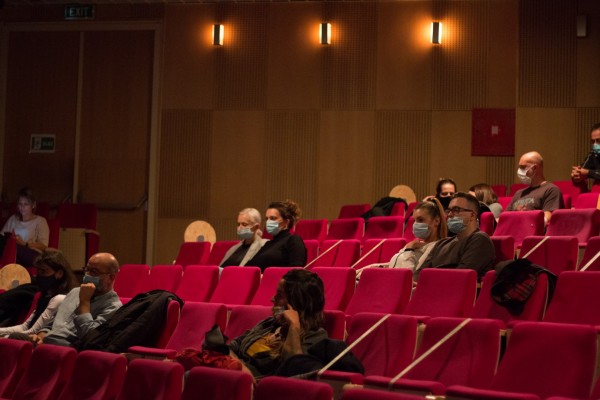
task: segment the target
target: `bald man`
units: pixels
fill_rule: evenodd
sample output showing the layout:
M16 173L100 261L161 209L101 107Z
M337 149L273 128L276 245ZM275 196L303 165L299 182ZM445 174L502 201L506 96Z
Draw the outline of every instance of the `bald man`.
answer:
M559 188L552 183L547 181L544 176L544 169L543 159L539 152L532 151L522 155L520 159L517 174L521 182L529 186L516 192L507 208L508 211L544 210L546 225L550 220L551 216L551 212L557 209L564 208L563 198Z
M81 286L73 289L68 293L59 307L52 326L41 330L37 335L31 335L32 339L38 343L48 343L67 346L71 345L79 338L105 321L110 314L120 308L122 304L117 294L114 290L114 282L119 269L119 263L113 255L108 253L97 253L90 258L84 270L85 274Z

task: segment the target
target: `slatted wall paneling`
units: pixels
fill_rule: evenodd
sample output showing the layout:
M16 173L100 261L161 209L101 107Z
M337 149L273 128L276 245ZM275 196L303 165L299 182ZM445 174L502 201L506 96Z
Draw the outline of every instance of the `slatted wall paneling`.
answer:
M515 157L486 157L486 171L485 182L491 185L498 184L505 184L508 190L511 184L515 183L516 173L517 168L516 164ZM498 196L505 196L505 194L498 194Z
M214 93L214 104L216 109L258 109L266 107L268 46L267 34L269 26L269 5L257 3L249 4L219 3L217 11L217 20L225 25L224 45L216 49L216 89Z
M159 177L159 217L170 218L183 218L206 219L209 207L210 173L210 156L212 124L211 112L202 110L164 110L162 117Z
M419 199L429 192L431 129L431 113L427 111L379 111L376 116L376 138L374 159L373 188L373 198L378 199L387 195L392 188L399 184L404 184L412 188Z
M433 110L468 110L478 107L484 107L486 103L486 90L487 86L486 77L487 68L486 64L488 40L486 33L487 22L490 17L489 6L487 1L467 2L461 2L435 1L434 6L434 18L443 22L443 33L442 44L432 49L434 53L433 80Z
M323 49L322 96L324 109L335 109L358 110L373 109L375 105L376 70L377 14L376 2L345 3L325 2L323 6L323 12L324 22L332 23L332 33L331 46Z
M577 1L553 0L521 0L519 3L520 9L519 38L519 99L518 104L523 107L574 107L576 102L577 52L576 22L577 6Z
M267 123L264 158L265 166L265 192L267 196L267 202L289 199L297 202L306 218L316 218L317 204L317 195L316 190L317 186L319 127L319 113L312 111L269 111L267 115Z

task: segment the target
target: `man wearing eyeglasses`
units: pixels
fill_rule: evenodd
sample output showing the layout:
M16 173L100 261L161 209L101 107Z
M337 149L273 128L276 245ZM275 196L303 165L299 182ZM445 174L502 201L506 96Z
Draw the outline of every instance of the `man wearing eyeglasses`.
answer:
M487 234L478 229L479 203L475 197L466 193L458 192L453 197L446 212L448 227L456 236L439 240L429 254L419 270L415 272L414 280L418 280L418 273L425 268L439 268L472 269L477 271L479 281L486 272L492 269L495 259L495 252L493 243Z
M572 167L571 178L576 186L580 187L581 191L584 192L588 192L588 186L587 179L591 177L594 181L594 185L600 185L600 123L594 124L591 129L591 151L582 165Z
M544 176L544 166L543 159L540 153L533 151L522 155L520 159L517 174L521 182L528 185L526 188L518 190L514 195L510 203L507 207L507 211L523 211L540 210L544 211L545 225L550 221L552 211L564 208L564 204L562 194L559 188L551 182L547 181Z
M72 289L64 299L58 310L52 326L42 329L40 333L31 336L33 341L37 343L46 343L69 346L76 340L101 324L111 313L120 308L122 304L113 288L115 279L119 269L119 263L113 255L108 253L97 253L90 258L84 270L83 282L80 287Z

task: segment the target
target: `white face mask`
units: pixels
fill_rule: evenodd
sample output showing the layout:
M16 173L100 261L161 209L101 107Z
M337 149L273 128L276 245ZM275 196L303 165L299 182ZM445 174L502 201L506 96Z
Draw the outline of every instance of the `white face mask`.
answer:
M528 177L527 174L529 170L531 167L529 169L521 168L518 169L517 172L518 177L522 184L530 185L532 180L531 177Z

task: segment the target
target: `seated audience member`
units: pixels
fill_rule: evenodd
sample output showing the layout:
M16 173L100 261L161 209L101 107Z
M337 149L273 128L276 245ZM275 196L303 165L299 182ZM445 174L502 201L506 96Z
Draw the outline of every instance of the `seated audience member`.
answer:
M544 210L545 218L546 225L550 220L552 211L564 208L562 193L558 187L544 178L544 171L543 158L538 152L532 151L522 155L520 159L517 174L522 183L529 186L516 192L507 208L507 211Z
M113 289L115 278L119 270L119 264L115 257L108 253L97 253L90 258L84 270L85 274L81 286L71 290L64 299L58 310L51 327L42 329L37 335L30 335L36 343L46 343L69 346L76 340L105 321L110 314L122 305L117 294Z
M588 178L592 179L594 185L600 185L600 123L596 123L591 128L591 138L590 142L591 146L591 150L582 165L573 166L571 172L571 178L574 185L580 188L581 192L588 192Z
M253 208L247 208L239 212L237 220L237 235L242 241L231 247L226 253L219 267L234 266L244 266L263 246L268 240L261 238L262 232L260 229L261 217L259 211Z
M495 259L495 251L493 243L487 234L478 229L477 217L479 213L479 201L474 197L466 193L458 192L453 197L446 212L448 217L448 229L457 235L437 241L427 257L415 274L414 279L418 280L418 272L425 268L443 268L472 269L476 271L480 280L487 271L492 269Z
M452 197L456 193L457 189L456 183L451 179L448 178L444 179L440 179L436 187L436 196L427 196L423 201L427 200L434 197L438 199L442 205L443 208L446 209Z
M446 219L443 208L435 197L417 205L413 212L414 223L412 229L416 239L407 244L401 251L392 257L389 263L389 267L394 268L409 268L414 271L418 269L425 260L437 241L447 237L447 230Z
M35 214L36 204L35 198L31 189L27 188L21 188L18 194L18 213L11 216L7 221L2 229L2 233L7 234L11 234L15 237L17 245L17 253L16 262L25 267L32 267L34 259L48 246L49 238L49 227L45 218ZM4 248L4 242L0 247Z
M76 286L76 280L74 275L68 262L60 252L46 250L35 259L33 264L37 271L35 282L38 287L41 294L34 311L24 323L19 325L8 327L0 328L0 335L17 334L31 334L36 333L41 330L44 326L53 322L58 308L68 292Z
M302 269L288 271L280 282L273 300L273 316L262 321L240 336L232 340L229 345L230 356L239 359L243 364L243 369L257 378L270 375L290 376L320 369L339 353L323 355L322 350L324 343L337 342L327 340L327 331L323 328L324 318L323 311L325 302L323 282L317 274ZM341 369L358 372L363 372L360 363L349 354L341 358Z
M498 198L492 187L484 183L480 183L471 187L469 190L469 194L473 196L482 203L484 203L489 209L489 211L493 213L496 220L498 219L503 209L500 203L498 203Z
M266 214L266 230L269 234L273 235L273 239L265 243L255 256L246 263L246 265L259 267L263 270L270 266L303 266L306 264L307 256L306 248L301 237L290 233L290 229L296 224L299 219L301 211L296 203L289 200L281 202L272 202L268 207Z

